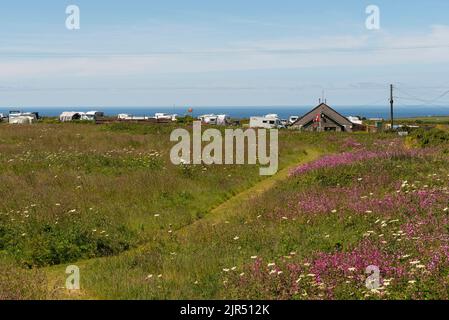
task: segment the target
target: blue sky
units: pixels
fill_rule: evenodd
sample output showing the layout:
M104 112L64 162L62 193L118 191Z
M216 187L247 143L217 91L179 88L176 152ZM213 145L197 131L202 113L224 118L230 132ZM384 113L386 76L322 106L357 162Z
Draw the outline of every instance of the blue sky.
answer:
M127 1L79 0L68 1L32 0L2 1L0 11L0 106L169 106L174 105L197 106L314 105L323 92L332 105L365 105L385 103L390 82L398 86L398 103L415 104L431 101L433 105L449 103L449 95L436 99L449 89L449 2L445 0L415 1L365 1L235 0L219 1L171 0L165 1L131 0ZM65 28L66 6L76 4L81 9L81 30L70 31ZM377 5L380 9L381 30L368 30L365 26L367 5Z

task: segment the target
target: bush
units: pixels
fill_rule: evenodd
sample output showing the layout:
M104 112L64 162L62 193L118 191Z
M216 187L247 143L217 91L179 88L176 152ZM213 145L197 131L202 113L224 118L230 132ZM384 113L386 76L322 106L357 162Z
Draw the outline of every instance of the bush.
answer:
M137 235L133 231L122 225L114 226L110 223L101 225L90 222L81 222L74 220L68 220L57 225L45 224L41 225L31 224L25 229L20 231L12 226L6 225L0 229L0 250L3 250L18 261L19 265L30 268L35 267L43 267L97 257L102 257L115 255L128 250L136 244ZM102 231L108 228L108 232Z
M408 143L414 145L414 146L425 147L437 146L449 143L449 133L439 129L433 129L427 130L423 129L419 129L412 132L408 138Z

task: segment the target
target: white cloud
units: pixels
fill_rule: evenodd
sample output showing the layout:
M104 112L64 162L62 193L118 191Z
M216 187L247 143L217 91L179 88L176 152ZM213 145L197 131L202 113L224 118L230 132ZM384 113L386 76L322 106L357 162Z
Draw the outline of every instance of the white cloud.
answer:
M0 58L0 77L15 79L35 77L63 77L67 76L96 77L130 76L160 73L230 71L342 66L351 66L370 67L380 65L391 65L421 63L449 63L449 26L431 26L427 33L420 33L400 35L383 32L364 34L358 36L348 35L313 37L304 37L248 42L231 43L223 48L204 48L188 52L174 51L159 54L145 53L137 53L133 55L108 54L86 55L75 53L66 57L57 55L61 53L56 51L54 57L40 58L31 56L11 59Z

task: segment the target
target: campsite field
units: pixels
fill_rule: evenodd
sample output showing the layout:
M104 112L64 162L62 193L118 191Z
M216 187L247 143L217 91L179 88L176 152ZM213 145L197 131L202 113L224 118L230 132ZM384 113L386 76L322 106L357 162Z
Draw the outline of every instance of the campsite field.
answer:
M449 298L449 169L448 164L449 138L445 132L417 134L405 139L389 134L320 134L285 131L280 132L280 172L272 177L260 178L257 166L173 166L169 160L171 126L60 124L37 124L32 126L14 127L3 124L0 128L0 195L0 299L228 299L232 298L267 299L358 299ZM68 293L64 288L67 265L78 265L81 273L81 291ZM365 285L367 266L379 266L381 283L377 290L368 290Z

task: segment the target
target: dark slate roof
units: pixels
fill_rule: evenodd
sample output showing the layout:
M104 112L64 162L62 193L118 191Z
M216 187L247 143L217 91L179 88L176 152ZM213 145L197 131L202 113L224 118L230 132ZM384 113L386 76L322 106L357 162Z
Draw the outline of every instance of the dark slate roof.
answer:
M322 103L306 114L295 122L292 126L303 126L309 123L315 119L317 115L323 113L330 118L335 122L342 126L352 126L352 123L345 117L324 103Z

